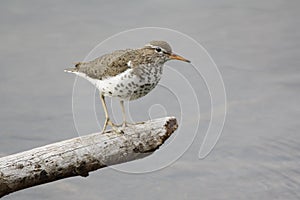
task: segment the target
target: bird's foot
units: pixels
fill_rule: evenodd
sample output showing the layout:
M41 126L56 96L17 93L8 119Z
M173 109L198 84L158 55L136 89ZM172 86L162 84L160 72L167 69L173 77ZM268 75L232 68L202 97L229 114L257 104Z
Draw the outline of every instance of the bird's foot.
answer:
M119 125L114 124L108 117L105 121L104 125L101 132L103 134L105 133L107 126L107 125L111 126L114 132L119 133L123 133L123 131L119 129Z
M125 121L121 124L117 124L113 123L110 119L107 119L105 122L101 133L105 133L107 126L108 125L112 127L113 131L120 134L124 134L124 131L123 130L127 127L136 125L140 124L144 124L146 122L140 122L130 123L126 121Z
M113 131L118 134L124 134L124 132L122 128L113 127Z
M114 132L118 133L119 134L124 134L123 129L122 131L123 127L122 124L120 125L114 123L110 121L109 124L112 128Z
M141 124L144 124L146 122L140 122L130 123L126 121L124 121L121 125L122 129L123 128L130 126Z

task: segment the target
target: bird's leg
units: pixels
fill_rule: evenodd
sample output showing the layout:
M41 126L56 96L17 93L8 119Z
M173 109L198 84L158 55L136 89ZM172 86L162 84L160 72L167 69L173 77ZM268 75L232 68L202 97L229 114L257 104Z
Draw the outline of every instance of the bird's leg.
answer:
M113 124L109 118L108 112L106 104L104 95L102 94L100 94L100 98L102 103L103 109L104 107L105 117L105 121L103 126L102 133L104 133L107 127L107 125L110 125L115 131L115 125Z
M120 103L122 111L122 116L123 120L122 124L122 128L124 128L128 125L141 124L145 123L144 122L132 123L127 122L126 119L126 114L124 105L124 101L122 100L120 100Z
M104 133L110 120L109 119L107 108L104 95L102 94L100 94L100 97L101 101L105 114L105 121L103 126L102 133Z
M127 126L126 117L125 109L124 105L124 101L122 100L120 100L120 103L122 111L122 116L123 120L122 125L123 128Z

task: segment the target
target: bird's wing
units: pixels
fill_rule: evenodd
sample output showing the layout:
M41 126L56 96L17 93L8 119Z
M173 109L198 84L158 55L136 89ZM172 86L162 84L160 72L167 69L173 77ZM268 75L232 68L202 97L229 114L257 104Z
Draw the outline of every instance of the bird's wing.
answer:
M114 51L114 52L110 54L106 54L89 62L83 63L79 63L74 67L78 69L77 71L83 73L92 78L102 80L112 76L114 76L123 72L129 68L131 67L129 66L128 65L128 60L129 62L133 55L131 48L126 50L122 50Z

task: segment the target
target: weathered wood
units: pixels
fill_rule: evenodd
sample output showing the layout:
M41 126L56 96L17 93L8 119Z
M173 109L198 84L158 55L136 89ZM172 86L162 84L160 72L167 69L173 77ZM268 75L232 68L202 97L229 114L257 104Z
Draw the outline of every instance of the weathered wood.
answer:
M121 163L145 157L155 151L178 127L175 117L164 118L147 121L142 124L138 124L130 126L124 129L124 134L116 133L112 131L108 131L104 134L96 133L68 140L55 143L16 154L0 158L0 197L19 190L41 184L65 178L79 175L84 177L88 176L90 172L107 166Z

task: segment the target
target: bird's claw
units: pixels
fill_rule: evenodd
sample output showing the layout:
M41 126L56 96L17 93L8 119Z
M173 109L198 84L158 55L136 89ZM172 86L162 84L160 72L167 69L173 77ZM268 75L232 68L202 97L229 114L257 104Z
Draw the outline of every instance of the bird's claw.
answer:
M107 125L111 126L114 132L118 133L119 134L124 134L124 130L126 127L135 125L139 124L143 124L146 122L142 122L130 123L126 121L121 124L117 124L113 123L110 119L107 119L105 122L104 126L102 130L102 133L106 133L105 132Z

